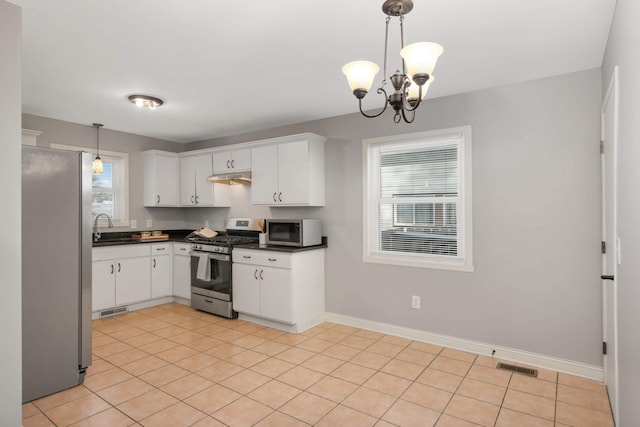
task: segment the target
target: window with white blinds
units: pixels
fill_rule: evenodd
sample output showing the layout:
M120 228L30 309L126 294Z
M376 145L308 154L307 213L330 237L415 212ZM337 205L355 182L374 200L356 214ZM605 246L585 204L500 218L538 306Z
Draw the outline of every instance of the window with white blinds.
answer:
M373 262L472 271L471 248L471 127L464 127L386 138L363 140L365 179L364 226L364 261Z

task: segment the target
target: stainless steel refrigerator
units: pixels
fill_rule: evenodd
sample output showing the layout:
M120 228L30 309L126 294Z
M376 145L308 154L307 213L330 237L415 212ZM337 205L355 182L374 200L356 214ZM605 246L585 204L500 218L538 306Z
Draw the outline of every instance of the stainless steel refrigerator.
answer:
M92 256L91 223L92 177L90 154L25 146L22 150L22 352L23 403L83 383L86 369L91 363L91 262Z

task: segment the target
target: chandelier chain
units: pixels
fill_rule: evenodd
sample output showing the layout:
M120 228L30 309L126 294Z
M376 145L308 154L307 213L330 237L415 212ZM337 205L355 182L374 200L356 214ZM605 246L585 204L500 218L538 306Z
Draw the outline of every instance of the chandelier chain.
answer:
M387 15L386 19L385 28L384 61L383 70L384 72L382 82L382 86L386 85L387 67L387 62L388 42L389 24L391 17Z

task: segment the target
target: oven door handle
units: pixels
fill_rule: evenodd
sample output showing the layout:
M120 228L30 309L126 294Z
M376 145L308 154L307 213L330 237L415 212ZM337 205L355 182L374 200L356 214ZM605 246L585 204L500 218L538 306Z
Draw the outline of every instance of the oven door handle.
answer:
M230 261L230 259L229 255L212 253L207 254L210 260L211 259L221 261ZM198 257L205 252L190 251L192 252L188 253L192 256Z

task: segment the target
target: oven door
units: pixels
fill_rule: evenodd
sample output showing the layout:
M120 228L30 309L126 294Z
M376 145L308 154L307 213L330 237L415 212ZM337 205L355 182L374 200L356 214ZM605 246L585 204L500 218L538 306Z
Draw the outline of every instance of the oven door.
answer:
M231 260L229 255L223 254L191 251L191 289L193 294L197 294L227 301L231 301ZM201 262L207 262L209 265L209 280L206 280L206 274L202 274L204 267L199 266Z

